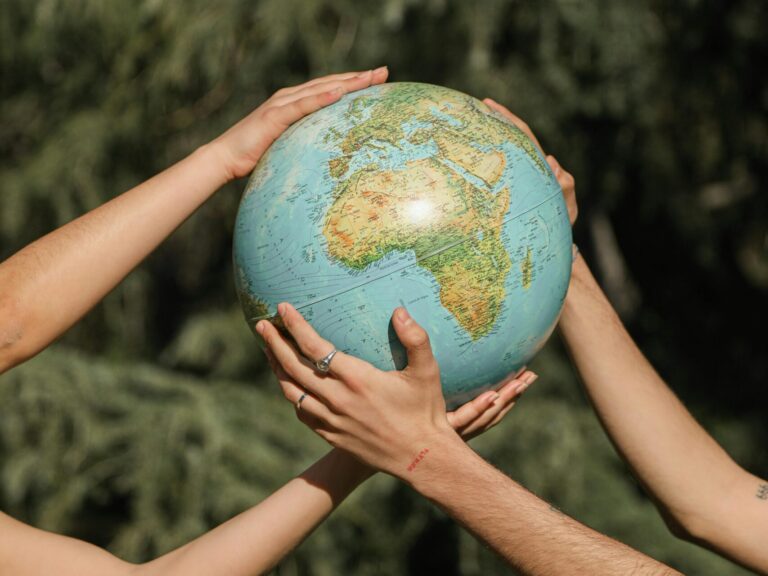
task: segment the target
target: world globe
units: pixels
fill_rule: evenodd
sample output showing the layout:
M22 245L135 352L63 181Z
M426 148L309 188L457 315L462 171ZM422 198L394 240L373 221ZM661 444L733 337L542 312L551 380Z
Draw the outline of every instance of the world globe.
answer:
M253 328L260 319L274 319L279 302L291 302L324 338L339 350L359 357L384 370L403 369L408 360L390 322L393 309L404 305L415 320L428 331L441 371L443 391L449 410L491 388L529 362L551 334L563 304L571 270L571 230L560 186L539 150L520 129L477 99L447 88L418 83L390 83L352 93L294 124L269 148L250 177L236 218L233 250L236 287L248 324Z

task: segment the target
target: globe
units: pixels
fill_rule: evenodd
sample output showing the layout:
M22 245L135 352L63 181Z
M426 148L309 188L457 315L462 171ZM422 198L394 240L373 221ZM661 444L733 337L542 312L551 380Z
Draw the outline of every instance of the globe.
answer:
M352 93L294 124L270 148L254 170L243 195L236 220L233 249L236 287L248 324L253 328L260 319L274 319L278 302L291 302L322 336L342 351L362 358L383 370L402 369L408 360L390 322L393 309L403 305L428 332L440 369L447 408L454 408L490 388L528 363L543 345L556 324L570 279L572 232L559 184L538 149L516 126L478 100L454 90L422 83L390 83Z

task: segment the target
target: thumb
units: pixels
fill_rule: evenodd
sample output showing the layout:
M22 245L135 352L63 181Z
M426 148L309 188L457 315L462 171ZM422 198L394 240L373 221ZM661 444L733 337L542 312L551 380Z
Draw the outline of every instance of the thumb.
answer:
M396 334L406 350L408 361L408 365L406 369L411 375L429 377L439 370L435 359L433 355L428 334L410 315L404 307L400 307L395 310L392 321Z

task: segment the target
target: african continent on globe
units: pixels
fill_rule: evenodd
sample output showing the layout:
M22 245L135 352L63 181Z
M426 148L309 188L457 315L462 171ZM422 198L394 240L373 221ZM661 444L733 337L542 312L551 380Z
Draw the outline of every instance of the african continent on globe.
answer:
M291 302L321 335L343 351L365 359L381 369L404 368L407 359L389 321L394 308L403 305L428 332L440 367L446 404L452 409L481 393L528 362L551 334L563 304L571 269L571 229L559 185L538 149L517 127L474 98L446 88L418 83L391 83L356 92L294 124L272 146L252 173L238 212L233 243L237 290L249 325L275 314L278 302Z

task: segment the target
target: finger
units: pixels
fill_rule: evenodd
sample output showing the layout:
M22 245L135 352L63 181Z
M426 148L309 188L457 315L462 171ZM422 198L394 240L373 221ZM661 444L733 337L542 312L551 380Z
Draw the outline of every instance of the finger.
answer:
M269 322L263 320L258 323L256 329L262 337L272 354L273 370L278 373L277 367L288 376L295 383L307 391L327 402L331 401L328 396L334 391L334 387L328 385L334 383L333 377L319 375L305 358L301 356L294 346Z
M339 100L344 94L344 90L339 87L331 90L315 94L286 103L285 105L272 107L264 113L264 118L283 128L289 126L305 116L314 112Z
M320 428L327 429L331 427L331 421L335 419L335 415L324 404L293 381L283 372L282 375L278 375L278 380L282 389L284 396L294 407L300 420L313 429Z
M562 167L553 155L547 155L546 160L555 176L559 184L565 193L570 193L574 192L575 186L575 181L572 175L564 169Z
M277 99L292 95L303 90L314 87L320 84L325 84L329 82L340 81L356 77L356 76L368 73L369 71L351 71L353 72L348 72L333 74L316 78L298 85L283 88L274 93L273 98Z
M489 406L483 414L465 427L460 433L463 438L468 439L474 438L490 429L500 413L505 410L516 402L516 396L501 398Z
M460 434L465 437L473 437L487 430L490 424L502 410L506 408L518 395L517 391L524 381L519 379L513 379L507 383L497 391L497 398L484 409L472 422L468 423Z
M535 382L538 376L532 372L529 372L526 381L526 383L515 391L513 401L508 403L496 416L493 420L490 421L483 431L491 429L504 419L507 414L515 405L522 395L528 388L532 384ZM482 432L478 432L479 435Z
M312 327L294 307L286 303L280 303L277 308L286 328L294 339L303 355L312 362L322 359L335 349L333 345L318 335ZM375 369L369 364L352 356L337 351L330 363L330 371L338 376L347 383L349 378L358 377Z
M535 373L526 370L518 377L504 381L504 383L498 390L498 396L496 400L486 407L484 411L461 431L461 435L467 437L473 437L488 430L500 420L499 414L506 411L514 404L519 397L538 377Z
M363 89L375 84L379 84L385 81L388 75L388 70L385 68L374 71L367 71L348 78L342 79L329 80L324 82L319 82L310 86L304 87L291 93L273 99L271 104L277 106L281 106L305 97L331 91L338 88L344 93L348 93Z
M285 128L307 115L312 113L339 100L344 94L386 81L389 72L385 66L374 71L368 71L346 80L319 82L308 88L304 87L296 92L291 94L275 95L269 104L269 109L265 111L265 117L279 126Z
M543 148L529 126L522 119L511 112L504 106L495 101L490 98L487 98L482 101L493 109L507 118L529 137L535 144L543 154Z
M466 403L454 411L447 414L448 421L455 430L460 431L480 416L499 396L496 391L491 390Z
M499 412L496 416L483 430L478 432L477 434L482 433L492 428L502 421L505 416L510 412L517 402L517 398L511 402Z
M406 350L408 361L405 371L410 374L419 377L429 378L439 374L439 367L433 354L429 337L427 333L410 315L404 307L398 307L393 314L392 323L398 338Z
M388 68L385 66L375 70L357 71L338 73L316 78L296 86L283 88L274 94L279 97L286 96L317 85L335 81L340 81L352 79L370 73L372 73L379 82L383 81L382 78L386 78L388 74Z
M551 155L547 155L546 160L555 176L558 180L562 188L562 182L560 182L561 177L563 173L563 171L557 160Z
M332 429L330 422L335 416L321 403L315 398L310 396L305 389L299 386L281 367L270 350L266 349L268 358L286 399L293 404L299 419L305 424L316 432L320 429Z

